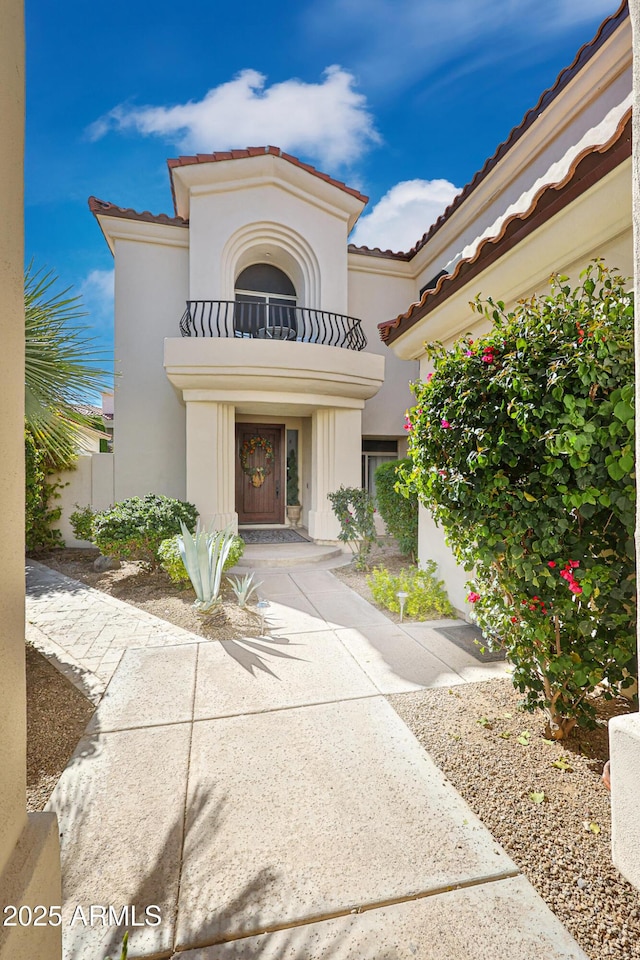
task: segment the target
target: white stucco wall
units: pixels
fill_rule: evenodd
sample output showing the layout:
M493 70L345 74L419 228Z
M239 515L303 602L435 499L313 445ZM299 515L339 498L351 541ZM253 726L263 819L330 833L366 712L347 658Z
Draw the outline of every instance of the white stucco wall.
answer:
M305 198L294 195L276 182L237 189L192 196L190 206L190 295L192 299L212 299L233 300L235 280L242 269L254 262L270 262L284 270L291 278L299 296L299 305L347 314L347 264L346 257L347 219L319 207Z
M114 405L118 427L115 442L115 500L151 492L181 498L185 497L185 410L180 398L167 379L163 365L164 338L179 336L179 324L188 296L188 235L186 230L164 228L163 233L145 224L139 231L139 239L123 238L115 240L115 351L116 371Z
M61 518L53 525L59 529L66 547L91 547L91 542L76 539L69 519L70 515L79 508L90 506L94 512L106 509L115 503L114 486L114 455L109 453L96 453L79 456L74 470L64 471L51 479L59 484L58 497L51 505L61 508Z
M412 279L407 274L407 264L349 253L349 315L362 319L363 329L368 340L367 351L385 356L385 380L379 392L366 403L363 413L362 430L364 436L403 437L404 412L414 401L408 384L418 376L418 366L415 362L401 360L392 353L381 340L377 325L404 311L412 299L414 286Z

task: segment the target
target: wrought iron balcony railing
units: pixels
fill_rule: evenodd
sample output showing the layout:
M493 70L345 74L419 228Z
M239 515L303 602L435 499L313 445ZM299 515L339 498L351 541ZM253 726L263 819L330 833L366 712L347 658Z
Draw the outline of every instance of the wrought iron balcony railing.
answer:
M192 300L186 302L186 309L180 321L180 330L183 337L253 338L287 340L330 345L360 351L366 347L367 341L359 319L320 310L276 303L259 303L228 301L210 301Z

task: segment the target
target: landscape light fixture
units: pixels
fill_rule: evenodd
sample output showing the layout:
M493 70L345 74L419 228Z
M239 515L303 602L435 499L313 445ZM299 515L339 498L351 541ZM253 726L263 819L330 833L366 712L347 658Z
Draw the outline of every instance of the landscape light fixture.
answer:
M257 602L256 606L260 614L261 619L260 636L265 636L265 619L266 611L270 606L269 602L265 599L261 599Z
M404 591L398 591L396 594L400 604L400 622L403 622L404 609L406 601L410 595Z

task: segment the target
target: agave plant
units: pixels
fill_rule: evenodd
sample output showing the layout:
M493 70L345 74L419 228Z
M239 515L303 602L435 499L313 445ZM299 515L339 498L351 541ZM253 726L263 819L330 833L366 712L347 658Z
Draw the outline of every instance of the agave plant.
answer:
M127 930L124 935L121 954L119 960L127 960L128 956L128 940L129 934ZM105 960L112 960L108 956Z
M226 577L237 599L239 607L242 609L246 607L249 600L253 594L262 584L261 582L254 582L254 573L246 574L243 578L237 577Z
M197 599L194 604L199 613L208 614L219 601L219 597L223 570L234 540L234 532L228 528L222 531L208 531L198 522L195 533L191 534L185 524L181 520L181 535L178 539L180 554L196 594Z

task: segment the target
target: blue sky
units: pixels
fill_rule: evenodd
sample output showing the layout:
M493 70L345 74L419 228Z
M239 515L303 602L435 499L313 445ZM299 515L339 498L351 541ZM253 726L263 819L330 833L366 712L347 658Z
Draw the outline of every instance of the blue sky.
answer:
M86 202L89 195L140 210L172 213L166 157L272 142L368 194L370 202L353 238L359 243L409 249L498 145L617 5L616 0L280 0L267 4L249 0L235 3L99 0L27 0L26 259L55 270L64 285L82 293L97 340L109 350L112 343L112 258Z

